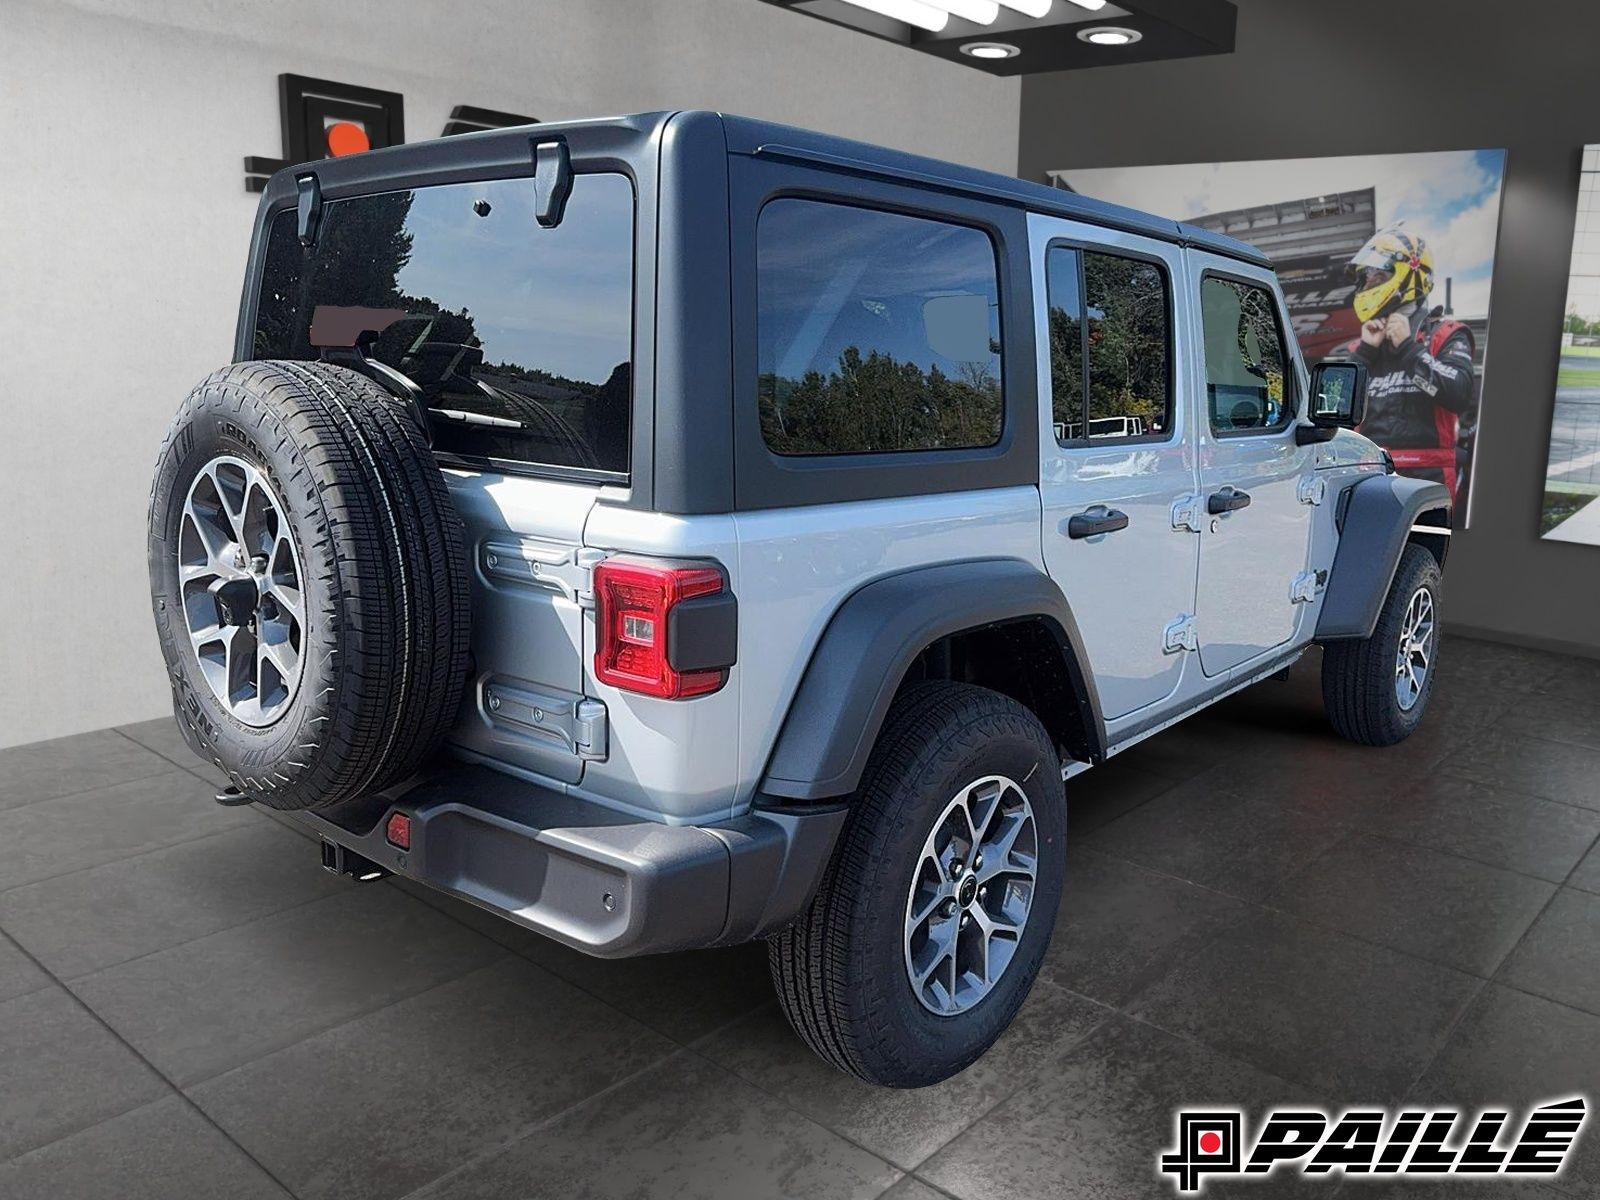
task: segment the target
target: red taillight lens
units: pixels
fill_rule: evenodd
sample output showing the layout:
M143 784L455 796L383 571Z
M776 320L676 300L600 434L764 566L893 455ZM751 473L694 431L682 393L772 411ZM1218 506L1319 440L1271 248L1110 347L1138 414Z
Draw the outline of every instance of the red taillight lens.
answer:
M392 845L402 850L409 850L411 841L411 818L404 813L394 812L388 818L385 831L386 840Z
M724 682L723 670L680 672L672 669L667 642L671 609L684 600L724 590L723 574L714 567L668 567L627 560L606 560L594 567L593 580L597 613L597 648L594 661L595 676L603 683L626 690L667 699L687 698L715 691Z

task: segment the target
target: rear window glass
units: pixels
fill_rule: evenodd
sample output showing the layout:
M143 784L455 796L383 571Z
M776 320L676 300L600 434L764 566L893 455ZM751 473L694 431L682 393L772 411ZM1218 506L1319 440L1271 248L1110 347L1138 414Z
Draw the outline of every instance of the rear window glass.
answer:
M631 404L634 204L631 183L621 174L578 174L562 222L546 229L535 222L533 182L523 179L444 185L325 203L315 247L300 246L293 209L277 216L269 233L254 339L256 358L313 359L325 348L365 344L367 354L405 375L422 390L430 410L436 450L470 460L619 473L627 472Z
M799 199L778 199L762 209L757 234L760 421L766 445L783 455L822 455L990 447L999 441L1002 422L1000 323L996 253L989 237L977 229L919 217Z

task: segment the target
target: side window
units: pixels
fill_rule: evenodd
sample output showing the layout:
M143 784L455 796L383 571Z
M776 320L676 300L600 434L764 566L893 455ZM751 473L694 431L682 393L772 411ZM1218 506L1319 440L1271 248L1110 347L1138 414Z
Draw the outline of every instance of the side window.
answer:
M1171 358L1170 294L1166 270L1154 262L1094 251L1079 252L1054 246L1046 259L1053 419L1057 441L1063 444L1165 439L1173 429L1173 396Z
M1211 429L1217 434L1274 432L1286 428L1294 419L1293 397L1288 378L1290 364L1272 292L1261 286L1208 275L1201 283L1201 302L1205 346L1207 401Z
M827 455L989 447L999 442L1002 424L999 289L995 248L989 236L977 229L919 217L802 199L774 199L761 211L757 231L757 263L760 424L767 447L782 455Z

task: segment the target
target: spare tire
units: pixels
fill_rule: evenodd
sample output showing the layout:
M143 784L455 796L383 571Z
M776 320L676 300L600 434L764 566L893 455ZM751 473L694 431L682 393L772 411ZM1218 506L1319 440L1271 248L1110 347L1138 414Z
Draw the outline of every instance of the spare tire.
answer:
M244 796L277 809L300 809L336 803L399 782L436 751L459 706L467 672L469 637L469 570L462 527L413 410L370 380L344 368L309 362L250 362L231 365L203 380L183 402L163 445L151 491L148 551L154 615L180 727L195 752L221 767Z

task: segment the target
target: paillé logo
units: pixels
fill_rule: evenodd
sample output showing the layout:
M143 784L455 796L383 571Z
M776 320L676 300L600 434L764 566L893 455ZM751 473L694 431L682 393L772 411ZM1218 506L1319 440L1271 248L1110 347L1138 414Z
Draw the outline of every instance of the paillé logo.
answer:
M1348 1109L1337 1116L1315 1109L1273 1110L1264 1118L1247 1153L1243 1144L1243 1114L1235 1110L1184 1110L1176 1114L1175 1147L1161 1156L1160 1171L1172 1176L1179 1194L1202 1193L1209 1178L1267 1179L1280 1170L1313 1176L1341 1172L1346 1175L1405 1175L1423 1178L1449 1176L1455 1181L1498 1176L1552 1177L1559 1173L1587 1117L1587 1101L1580 1097L1545 1104L1530 1111L1513 1140L1502 1138L1512 1117L1509 1109L1485 1109L1469 1122L1459 1110Z
M281 158L249 156L244 159L247 191L262 192L270 175L285 166L402 144L405 140L403 95L397 93L286 73L279 76L283 154ZM517 114L463 105L454 108L441 136L537 123L537 119Z

